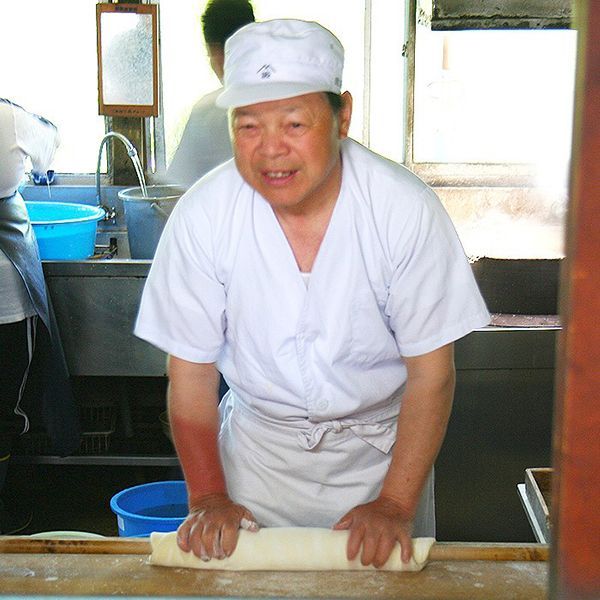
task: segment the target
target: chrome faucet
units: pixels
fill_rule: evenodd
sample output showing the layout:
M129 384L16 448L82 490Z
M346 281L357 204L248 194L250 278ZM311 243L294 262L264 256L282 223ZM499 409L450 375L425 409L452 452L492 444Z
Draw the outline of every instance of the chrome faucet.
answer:
M100 175L102 152L105 145L109 138L114 137L120 140L125 146L128 155L131 159L137 175L143 197L147 197L147 191L143 172L136 148L125 136L117 132L111 132L105 134L100 143L98 154L97 165L95 177L96 189L96 197L97 203L106 213L104 219L107 220L114 219L116 215L115 207L109 208L102 203L101 196L101 190Z

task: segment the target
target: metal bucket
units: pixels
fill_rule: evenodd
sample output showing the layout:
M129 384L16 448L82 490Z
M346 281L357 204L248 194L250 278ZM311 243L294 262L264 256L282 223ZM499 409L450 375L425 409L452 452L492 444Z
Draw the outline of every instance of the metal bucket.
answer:
M152 259L154 255L165 224L177 201L183 194L185 190L180 187L172 185L152 185L147 187L147 197L142 196L141 187L133 187L119 191L118 196L122 200L126 221L131 258L136 259Z

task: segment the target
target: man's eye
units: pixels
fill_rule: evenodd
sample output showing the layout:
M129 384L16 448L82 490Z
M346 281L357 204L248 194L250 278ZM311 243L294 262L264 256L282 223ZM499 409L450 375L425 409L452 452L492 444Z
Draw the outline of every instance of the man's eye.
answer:
M306 129L305 125L303 123L297 122L293 122L288 125L288 130L291 134L295 135L299 135L303 133Z
M256 124L248 123L237 124L237 130L242 133L251 133L257 130Z

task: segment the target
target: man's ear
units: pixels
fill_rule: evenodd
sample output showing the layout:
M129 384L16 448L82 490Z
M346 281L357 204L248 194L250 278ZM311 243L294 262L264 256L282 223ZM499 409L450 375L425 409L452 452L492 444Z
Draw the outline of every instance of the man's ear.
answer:
M352 113L352 106L353 100L350 92L346 91L342 95L342 105L338 117L338 129L339 139L345 139L348 135Z

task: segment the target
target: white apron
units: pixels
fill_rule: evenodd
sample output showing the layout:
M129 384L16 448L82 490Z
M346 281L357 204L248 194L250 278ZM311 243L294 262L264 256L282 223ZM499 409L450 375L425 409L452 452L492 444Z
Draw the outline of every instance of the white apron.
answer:
M331 527L351 508L375 499L378 495L391 460L391 451L395 440L398 408L397 400L393 397L384 408L344 419L312 423L308 421L277 421L253 412L230 390L221 403L221 427L219 445L229 493L232 499L250 509L261 526L300 526ZM414 525L414 536L435 536L433 471L425 484Z

